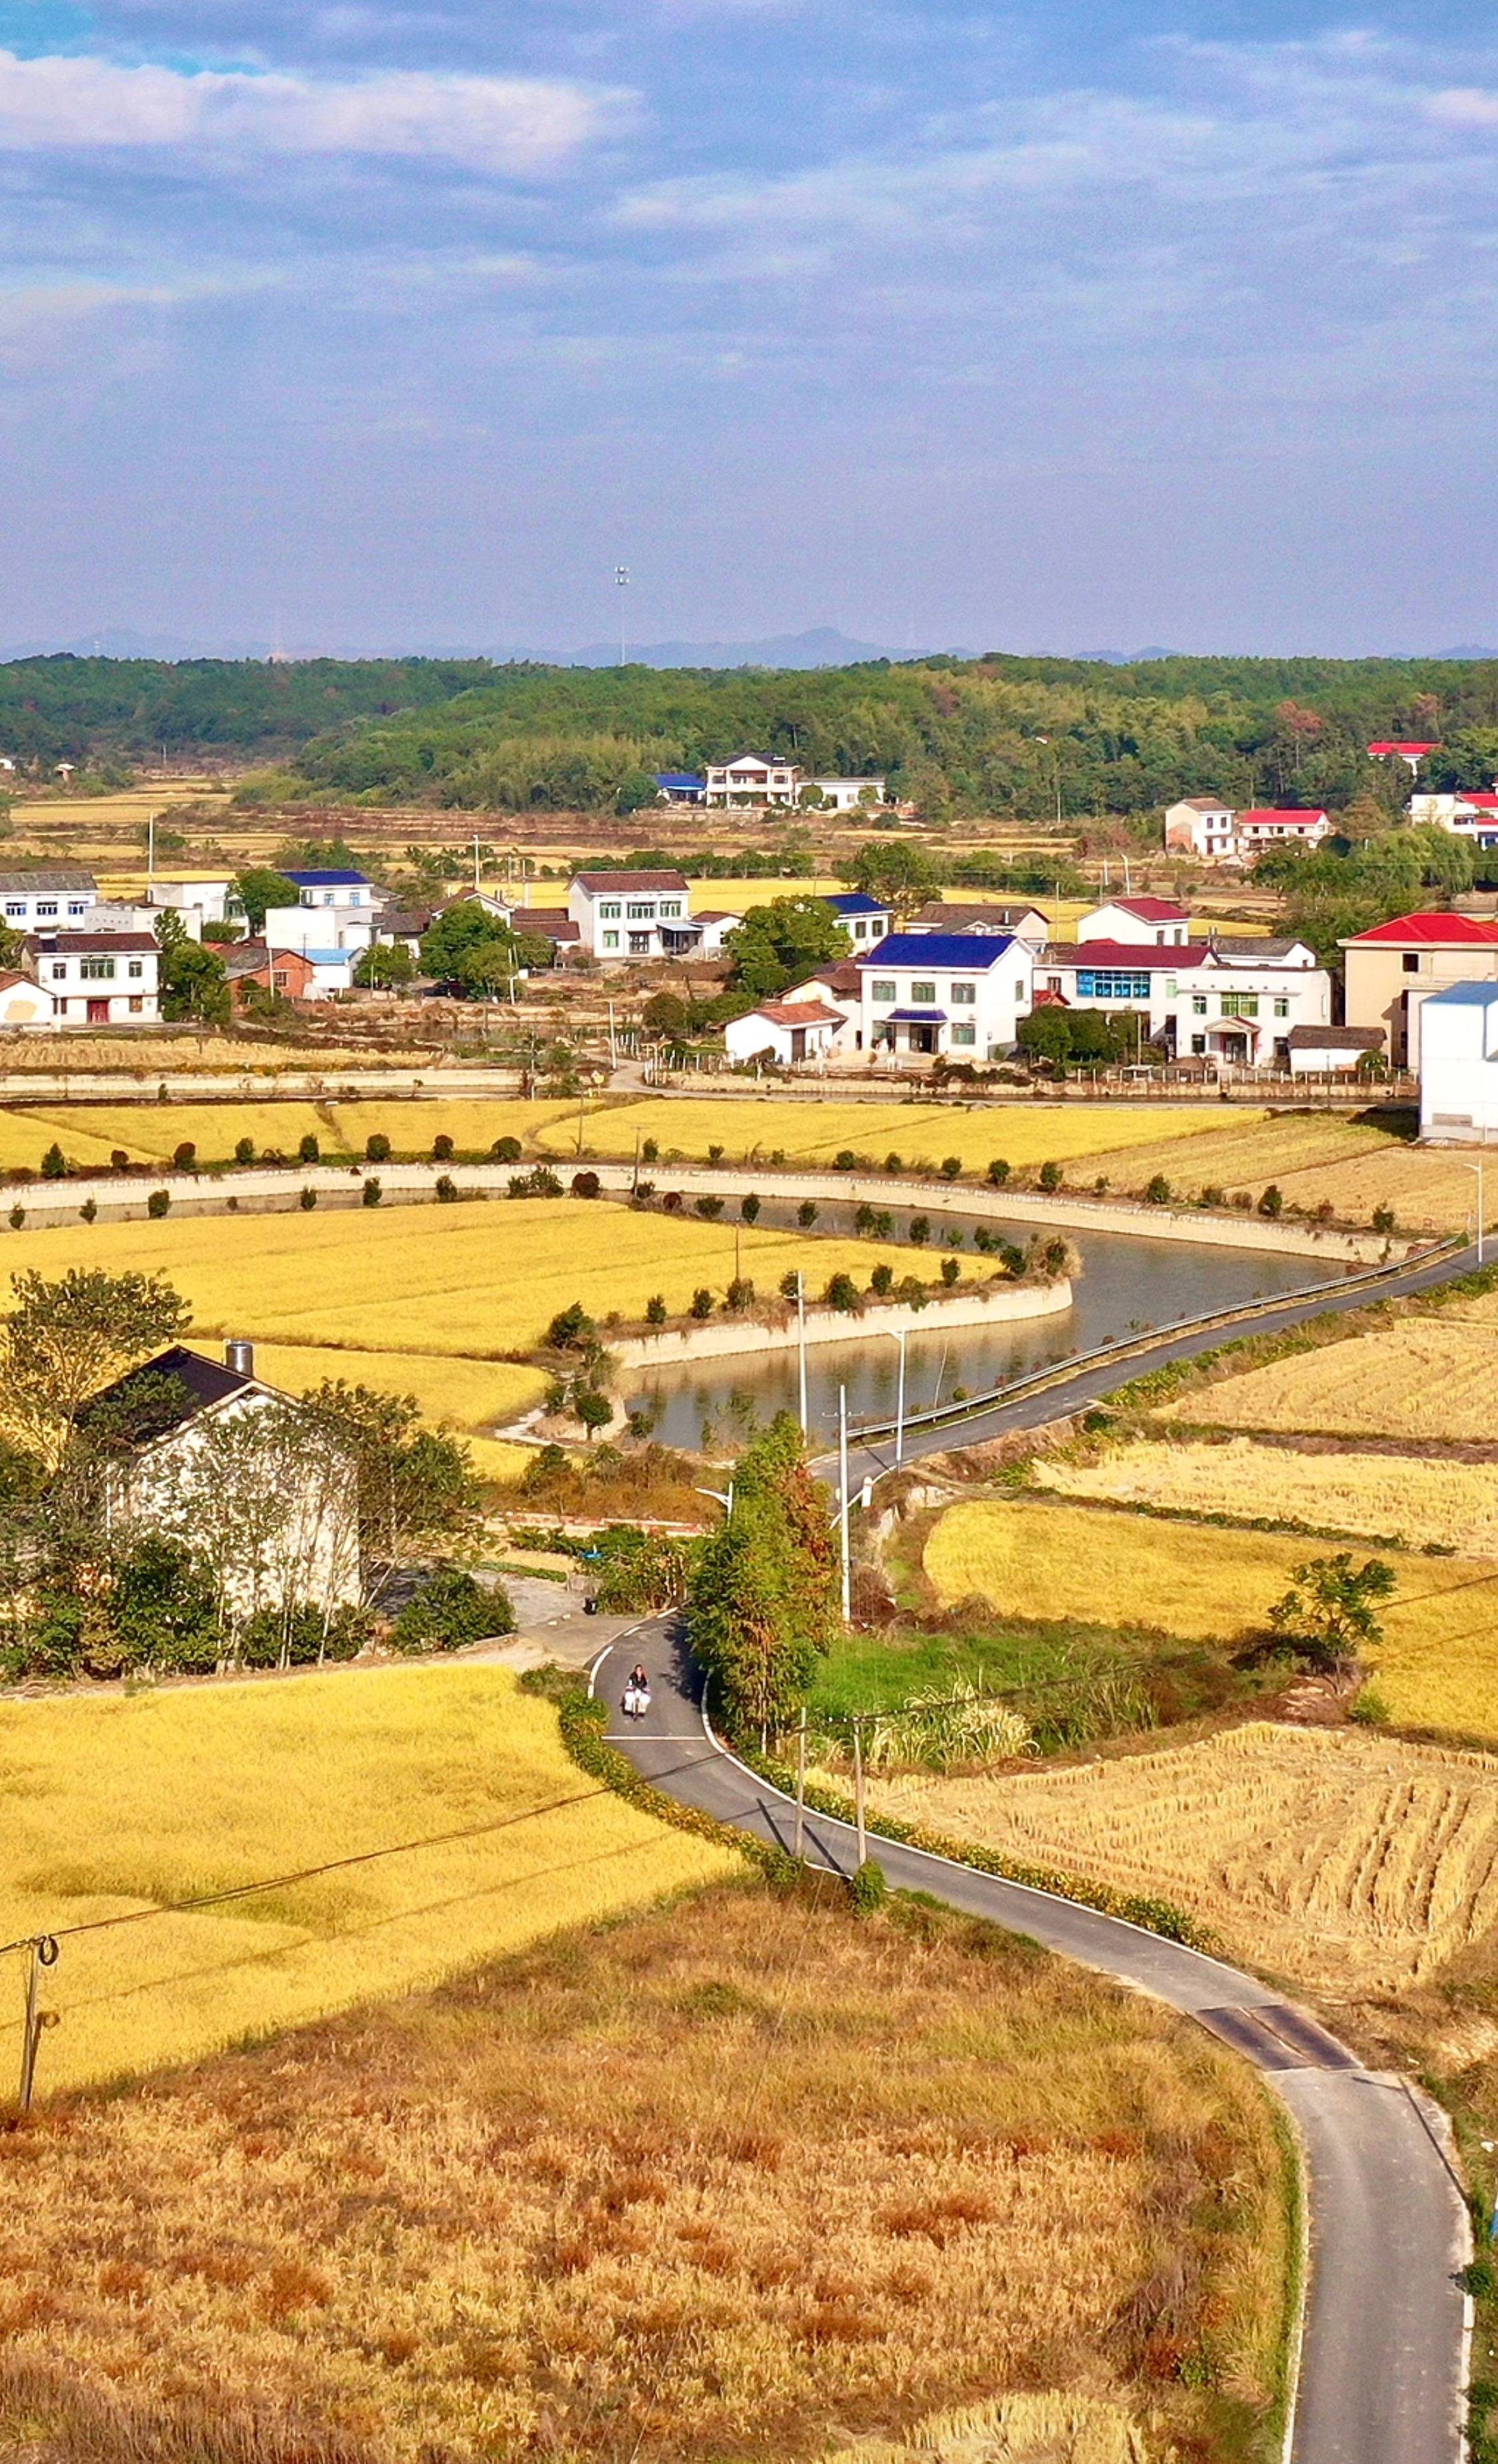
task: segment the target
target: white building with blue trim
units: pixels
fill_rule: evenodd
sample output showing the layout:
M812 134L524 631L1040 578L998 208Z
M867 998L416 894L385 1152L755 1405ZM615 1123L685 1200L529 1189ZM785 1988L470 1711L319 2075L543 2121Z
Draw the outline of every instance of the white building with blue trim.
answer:
M864 1053L989 1062L1009 1051L1015 1044L1019 1022L1031 1008L1034 960L1031 949L1010 936L949 935L924 932L889 935L872 950L855 957L860 976L863 1047Z

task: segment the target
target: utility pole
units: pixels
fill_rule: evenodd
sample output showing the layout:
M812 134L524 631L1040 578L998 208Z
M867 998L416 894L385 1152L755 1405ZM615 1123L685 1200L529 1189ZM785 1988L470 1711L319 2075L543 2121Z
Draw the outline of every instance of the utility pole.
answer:
M798 1733L797 1786L796 1821L793 1852L798 1861L802 1859L804 1852L805 1787L806 1733L806 1717L804 1709Z
M845 1624L850 1621L850 1568L849 1551L848 1441L846 1384L839 1389L840 1502L839 1512L841 1570L841 1601L842 1617Z
M480 858L479 851L480 844L478 830L475 828L473 842L474 863L474 892L475 899L479 896L481 886Z
M903 1461L903 1450L906 1395L906 1343L907 1330L891 1331L891 1339L897 1342L899 1354L895 1436L895 1469L901 1468Z
M620 630L620 651L619 664L621 668L627 664L627 643L626 594L630 583L630 573L627 566L620 564L615 569L615 583L619 592Z
M153 808L148 817L147 904L151 903L154 881L156 813Z
M855 1792L855 1811L858 1862L860 1869L867 1861L867 1835L866 1831L864 1761L861 1737L863 1716L855 1714L853 1724Z
M797 1301L798 1322L800 1422L804 1441L808 1434L804 1276L803 1270L797 1269Z
M54 1937L44 1936L32 1941L24 2022L18 2101L19 2110L24 2113L30 2110L33 2095L36 2061L42 2031L55 2021L55 2014L42 2012L39 2000L42 1971L55 1964L58 1956L58 1945Z
M615 1005L613 1000L609 999L607 1003L608 1019L608 1028L611 1069L616 1069L618 1065L617 1046L615 1025Z

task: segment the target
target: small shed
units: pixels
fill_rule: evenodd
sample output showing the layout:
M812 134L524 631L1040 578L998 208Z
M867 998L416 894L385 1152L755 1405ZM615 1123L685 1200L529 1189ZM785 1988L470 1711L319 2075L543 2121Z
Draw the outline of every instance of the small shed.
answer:
M839 1013L820 1002L768 1001L725 1027L725 1044L730 1059L739 1063L760 1059L788 1067L827 1056L844 1023Z
M1367 1054L1382 1052L1384 1041L1381 1029L1310 1023L1293 1027L1285 1039L1291 1075L1355 1071Z

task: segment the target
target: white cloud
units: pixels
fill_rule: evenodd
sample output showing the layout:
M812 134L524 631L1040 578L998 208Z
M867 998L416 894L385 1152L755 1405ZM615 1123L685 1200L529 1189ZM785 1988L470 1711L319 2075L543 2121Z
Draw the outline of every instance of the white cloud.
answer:
M1498 93L1478 88L1455 88L1440 92L1429 98L1426 108L1429 117L1449 125L1461 127L1498 127Z
M304 155L336 154L448 160L480 171L524 173L548 167L601 136L623 117L628 99L560 80L395 72L344 80L123 66L99 57L55 55L28 59L0 50L0 149L215 148Z

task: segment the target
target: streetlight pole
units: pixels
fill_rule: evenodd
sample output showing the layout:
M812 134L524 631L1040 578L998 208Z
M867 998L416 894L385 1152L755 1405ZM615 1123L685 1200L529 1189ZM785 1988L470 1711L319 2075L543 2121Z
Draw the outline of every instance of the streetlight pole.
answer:
M841 1607L844 1623L850 1622L849 1509L846 1384L839 1389L840 1501L839 1513L841 1573Z
M1477 1183L1476 1211L1476 1261L1479 1270L1483 1267L1485 1260L1484 1173L1484 1163L1482 1158L1473 1163L1460 1157L1463 1167L1475 1173Z
M627 662L626 594L630 583L630 573L627 566L621 564L616 567L614 580L619 592L620 627L620 663L621 669Z
M895 1469L901 1468L903 1461L903 1449L906 1388L906 1329L896 1331L888 1331L890 1338L897 1343L899 1351L895 1441Z
M799 1349L799 1396L801 1428L804 1441L808 1435L806 1342L805 1327L804 1280L804 1271L797 1269L798 1345Z

